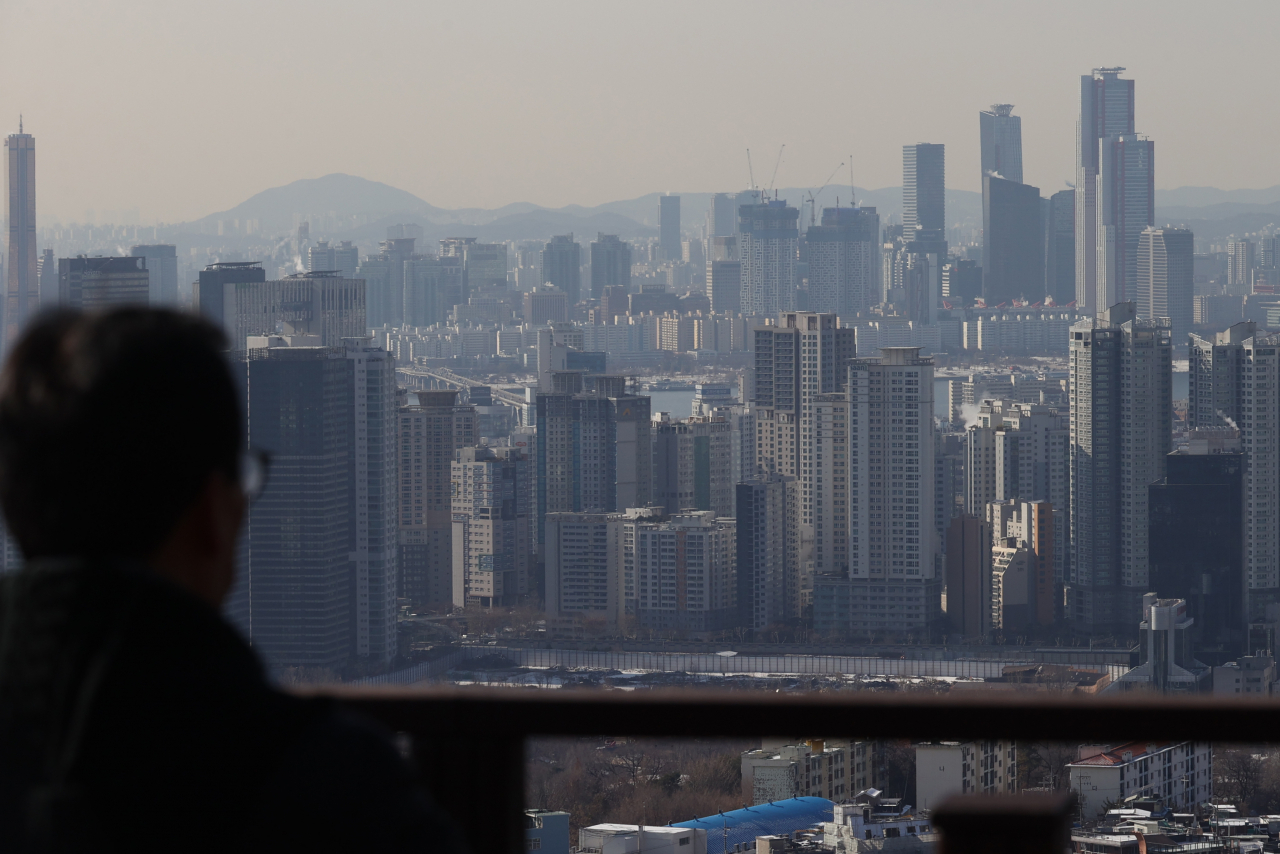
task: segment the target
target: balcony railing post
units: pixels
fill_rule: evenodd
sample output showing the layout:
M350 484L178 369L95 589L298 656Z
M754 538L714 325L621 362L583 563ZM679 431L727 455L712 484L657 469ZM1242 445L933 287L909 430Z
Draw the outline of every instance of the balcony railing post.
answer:
M459 738L446 735L416 739L413 745L413 756L420 775L432 796L444 811L452 816L462 830L471 854L510 854L524 850L524 817L525 803L524 782L525 745L522 735L497 732L481 738Z

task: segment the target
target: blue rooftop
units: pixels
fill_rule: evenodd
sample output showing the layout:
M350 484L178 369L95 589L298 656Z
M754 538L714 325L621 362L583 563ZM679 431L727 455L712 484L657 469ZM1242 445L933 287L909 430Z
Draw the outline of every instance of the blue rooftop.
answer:
M754 844L756 836L777 835L788 835L797 830L806 829L833 819L833 801L817 797L798 797L754 806L683 822L672 823L674 827L701 828L707 830L707 854L722 854L726 851L732 852L735 846L744 843ZM728 831L727 850L724 846L726 826Z

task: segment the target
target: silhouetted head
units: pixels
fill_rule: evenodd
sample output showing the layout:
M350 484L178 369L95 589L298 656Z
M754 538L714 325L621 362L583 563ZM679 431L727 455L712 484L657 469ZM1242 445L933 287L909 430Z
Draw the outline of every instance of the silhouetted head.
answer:
M128 307L99 312L57 310L34 319L13 349L0 375L0 501L8 526L27 559L58 557L139 559L159 568L177 558L189 564L185 569L170 567L163 574L230 572L236 531L245 505L238 485L245 433L236 384L225 354L226 336L198 316L162 309ZM222 599L231 576L197 582L178 577L208 599Z

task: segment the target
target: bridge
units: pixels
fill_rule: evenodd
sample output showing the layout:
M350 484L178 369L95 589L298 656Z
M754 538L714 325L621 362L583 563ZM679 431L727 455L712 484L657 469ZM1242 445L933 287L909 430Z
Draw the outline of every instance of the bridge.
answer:
M511 389L495 386L463 376L446 368L431 368L419 366L397 367L397 373L406 388L413 390L433 388L453 388L461 390L484 386L490 387L495 401L506 405L521 407L526 403L524 395Z

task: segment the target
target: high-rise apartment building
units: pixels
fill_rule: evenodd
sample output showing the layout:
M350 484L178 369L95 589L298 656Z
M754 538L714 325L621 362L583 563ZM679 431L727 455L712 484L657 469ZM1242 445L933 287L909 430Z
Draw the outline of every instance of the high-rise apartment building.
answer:
M628 393L624 377L595 377L593 388L582 392L580 375L572 375L580 384L536 395L536 420L538 439L536 470L538 496L537 523L539 530L548 514L556 512L621 512L630 507L646 507L653 501L652 438L649 397Z
M555 285L565 293L570 311L581 299L581 248L571 234L555 236L543 246L540 257L543 284Z
M1013 104L996 104L989 110L980 111L981 178L994 174L1003 179L1017 183L1023 183L1021 121L1020 117L1012 115Z
M712 260L708 262L707 283L707 291L710 301L711 310L718 314L738 313L741 308L741 295L742 263L736 260Z
M59 259L59 304L89 310L120 305L147 305L149 300L149 275L144 258L128 256L79 256Z
M715 517L733 517L734 496L732 431L728 421L713 415L678 420L659 418L654 420L652 429L653 451L653 477L652 500L671 515L687 511L712 511Z
M1078 633L1131 635L1138 624L1141 595L1149 589L1148 485L1165 475L1165 458L1172 448L1172 362L1170 331L1163 321L1138 320L1134 303L1118 303L1095 318L1084 319L1071 328L1069 359L1071 434L1070 562L1067 578L1067 618Z
M903 239L907 242L916 242L930 246L946 243L945 192L945 146L941 144L920 143L903 147ZM945 249L940 253L945 256Z
M680 196L667 194L659 197L659 245L664 261L678 261L682 260L681 203Z
M514 605L529 592L531 490L525 485L532 472L529 460L522 447L484 448L461 448L452 464L452 569L453 603L457 606L476 605L486 607Z
M1137 299L1139 247L1142 232L1154 223L1154 143L1143 136L1127 133L1103 138L1100 142L1100 155L1096 197L1098 229L1095 268L1097 294L1096 305L1105 306Z
M620 564L622 516L614 513L550 512L545 516L545 604L549 630L562 625L594 622L602 627L615 627L624 613L620 580Z
M440 243L440 257L461 259L465 273L465 286L458 303L465 303L468 296L479 288L494 285L506 286L507 280L508 260L506 243L480 243L473 237L454 237L442 239Z
M1245 457L1244 498L1245 549L1244 558L1245 617L1251 622L1267 622L1267 605L1280 602L1280 393L1276 392L1280 382L1279 335L1260 335L1252 322L1239 323L1207 340L1195 334L1190 335L1188 425L1193 431L1226 426L1239 428Z
M759 204L744 204L739 206L738 233L738 251L741 268L740 310L745 314L773 316L793 308L797 283L796 269L799 234L798 226L799 212L782 201L773 200Z
M478 438L475 406L457 404L458 392L450 390L408 392L398 412L399 486L399 534L401 577L401 596L409 599L418 610L447 610L453 603L453 552L452 465L459 450L477 445Z
M992 557L992 538L990 525L985 518L962 514L951 519L947 533L947 544L945 556L945 574L947 605L946 612L948 631L964 638L986 638L991 629Z
M806 242L809 253L809 309L816 312L834 313L849 321L879 303L881 270L879 217L874 207L824 208L821 225L809 227L806 232Z
M1248 293L1252 283L1253 274L1256 264L1256 245L1253 241L1245 239L1228 241L1227 252L1227 285L1233 289L1232 293Z
M149 304L173 307L178 304L178 271L175 245L138 245L131 248L131 256L144 257L149 279Z
M758 445L756 458L762 471L793 475L798 478L800 498L800 557L806 593L812 586L815 525L816 490L820 469L816 456L817 426L814 396L844 392L848 379L847 368L856 355L856 330L839 327L835 314L804 312L782 312L776 325L755 328L755 384L753 402L757 408Z
M995 307L1021 298L1035 303L1042 301L1044 278L1043 233L1040 215L1041 201L1038 188L989 173L983 176L983 294L986 304Z
M607 235L600 233L596 241L591 243L591 298L600 300L604 295L606 287L621 287L630 292L632 259L631 244L620 240L616 235Z
M1050 196L1045 237L1045 266L1046 272L1045 295L1052 298L1055 305L1064 306L1076 300L1075 203L1075 191L1067 188Z
M223 316L233 350L243 349L248 336L275 335L280 324L287 335L308 334L319 336L319 344L328 347L341 346L344 338L364 338L369 333L366 324L365 281L358 279L343 279L335 273L298 273L284 279L253 282L223 283Z
M847 392L850 403L848 430L849 571L847 576L815 576L813 597L816 629L861 634L889 633L925 637L939 622L941 586L934 515L933 363L914 347L882 347L880 359L856 359L850 366Z
M1051 502L1040 500L1031 501L1008 499L987 504L987 519L995 547L1007 549L998 560L993 552L993 582L1005 585L997 603L997 589L993 586L992 602L993 628L1004 630L1005 634L1023 632L1032 625L1052 626L1060 614L1061 584L1055 571L1058 517Z
M37 272L35 143L33 136L24 132L20 121L19 133L7 135L5 142L6 157L5 188L7 202L6 217L8 227L5 301L3 309L4 333L3 350L7 351L15 343L28 319L40 309L41 301Z
M1102 167L1102 141L1107 138L1134 134L1134 81L1119 78L1123 68L1094 68L1092 74L1081 76L1081 108L1077 128L1077 167L1074 199L1075 203L1076 303L1082 310L1094 314L1112 303L1098 303L1100 241L1103 235L1098 182ZM1116 166L1123 166L1126 161L1122 159ZM1148 219L1142 227L1152 223ZM1111 220L1115 224L1115 211Z
M739 625L737 604L736 567L736 524L733 518L719 518L711 511L672 514L668 519L636 519L632 538L622 544L620 557L631 558L636 587L635 615L640 628L705 633L721 631Z
M341 347L296 346L288 337L260 336L247 349L249 443L272 453L272 477L261 499L251 508L249 520L251 567L250 594L254 643L274 665L340 667L355 657L384 667L396 655L396 607L398 564L395 542L397 457L394 450L396 389L393 358L364 339L349 340Z
M1135 287L1138 317L1147 319L1166 317L1170 319L1173 344L1180 347L1185 344L1192 325L1194 290L1194 237L1191 231L1183 229L1149 227L1140 234Z
M799 489L794 477L778 474L766 474L737 484L736 549L738 623L757 631L764 631L770 626L798 617L801 610L799 535Z

